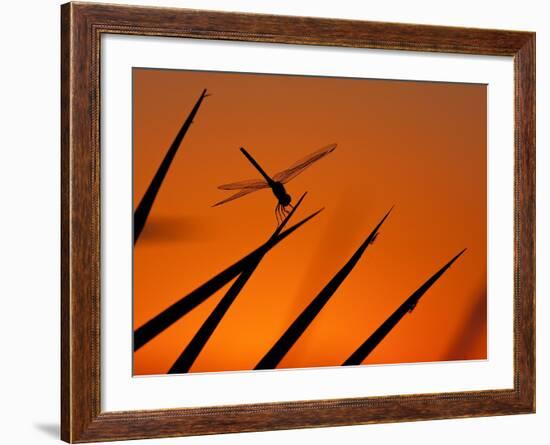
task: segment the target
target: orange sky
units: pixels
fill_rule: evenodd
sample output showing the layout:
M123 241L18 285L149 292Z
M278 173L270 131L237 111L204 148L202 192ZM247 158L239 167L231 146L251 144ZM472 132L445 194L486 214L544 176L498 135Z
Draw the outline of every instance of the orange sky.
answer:
M136 328L265 241L275 228L275 199L269 188L215 208L210 206L232 193L216 189L219 184L260 177L238 150L243 145L271 175L306 155L334 141L338 148L286 185L294 199L307 190L308 195L290 224L323 206L326 210L272 250L261 263L196 360L190 372L252 369L303 309L344 264L391 206L396 205L375 244L370 246L354 270L280 364L278 368L340 365L412 292L464 247L469 249L368 357L365 363L395 363L486 358L486 85L137 69L133 69L134 124L134 208L138 203L176 134L204 87L212 93L203 103L160 190L144 230L134 249L134 324ZM165 374L228 288L229 284L134 354L134 374Z

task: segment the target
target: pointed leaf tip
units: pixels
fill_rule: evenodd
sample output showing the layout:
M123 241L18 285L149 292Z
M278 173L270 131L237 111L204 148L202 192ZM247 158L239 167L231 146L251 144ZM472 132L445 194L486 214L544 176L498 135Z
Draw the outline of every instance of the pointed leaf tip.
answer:
M459 252L455 257L453 257L449 263L449 266L453 264L467 249L468 248L465 248Z

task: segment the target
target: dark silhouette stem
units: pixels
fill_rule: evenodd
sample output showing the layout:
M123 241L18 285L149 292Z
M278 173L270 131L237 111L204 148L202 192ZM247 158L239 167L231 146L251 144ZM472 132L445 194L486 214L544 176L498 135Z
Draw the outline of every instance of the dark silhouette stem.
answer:
M464 252L466 248L459 253L437 272L431 277L404 302L377 330L343 363L343 366L360 365L376 347L397 324L407 312L411 312L416 306L420 299L425 293L446 271Z
M187 373L204 347L218 325L229 308L261 261L262 255L256 258L239 276L203 324L173 365L168 372L170 374L176 374Z
M372 243L376 236L380 227L389 215L392 209L391 208L344 266L329 282L297 318L256 366L255 369L275 369L280 362L315 318L353 269L368 246Z
M146 223L148 217L160 188L183 139L192 123L195 116L204 98L207 97L207 91L205 88L201 95L177 134L153 178L151 182L134 213L134 244L136 243Z
M275 230L276 236L271 236L269 240L253 251L212 278L189 294L179 300L140 327L134 331L134 352L139 349L174 323L187 313L196 307L228 283L247 268L252 263L256 260L259 255L263 255L323 210L322 209L313 213L283 232L279 233L280 227Z
M251 259L250 263L238 277L224 296L217 305L170 369L168 373L187 373L223 318L225 314L260 263L267 251L263 251L256 254L255 258ZM276 237L301 203L306 194L304 193L292 211L287 216L273 234L270 239Z

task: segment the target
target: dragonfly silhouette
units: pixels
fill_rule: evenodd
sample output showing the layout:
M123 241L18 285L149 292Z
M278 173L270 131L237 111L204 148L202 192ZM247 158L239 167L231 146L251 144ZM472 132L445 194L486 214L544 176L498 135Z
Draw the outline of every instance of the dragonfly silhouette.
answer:
M299 160L288 168L270 177L252 156L243 147L239 148L244 155L259 172L264 179L252 179L221 185L217 188L224 190L239 190L238 192L225 199L213 205L216 206L226 203L262 189L270 188L278 201L275 211L277 222L286 215L289 211L287 207L294 208L291 204L292 199L285 189L284 185L304 171L308 167L331 152L336 148L336 144L331 144Z

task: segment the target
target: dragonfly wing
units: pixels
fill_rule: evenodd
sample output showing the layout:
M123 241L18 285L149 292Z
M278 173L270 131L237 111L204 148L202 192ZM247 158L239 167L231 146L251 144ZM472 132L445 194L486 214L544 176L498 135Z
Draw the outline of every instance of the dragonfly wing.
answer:
M330 144L303 158L298 161L291 166L287 169L280 172L273 176L273 180L278 182L285 183L289 181L298 175L311 165L328 154L332 152L336 148L336 144Z
M236 193L225 199L214 204L213 207L218 206L241 197L254 192L261 189L247 188L249 189L244 189Z
M218 189L227 190L255 189L254 190L270 187L264 180L253 179L249 179L251 180L246 180L222 185L218 186Z

